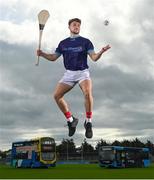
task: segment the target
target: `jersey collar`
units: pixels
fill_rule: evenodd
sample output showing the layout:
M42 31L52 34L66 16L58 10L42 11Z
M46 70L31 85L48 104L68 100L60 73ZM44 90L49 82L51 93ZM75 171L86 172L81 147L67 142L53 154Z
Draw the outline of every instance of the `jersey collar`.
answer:
M81 36L78 34L72 34L71 33L70 38L76 38Z

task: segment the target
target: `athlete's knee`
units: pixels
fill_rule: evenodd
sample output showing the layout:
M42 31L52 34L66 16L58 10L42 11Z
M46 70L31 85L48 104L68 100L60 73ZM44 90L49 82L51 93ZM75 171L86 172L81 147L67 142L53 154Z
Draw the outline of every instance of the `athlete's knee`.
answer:
M62 98L62 95L56 92L53 94L54 99L57 101L61 98Z
M84 93L85 99L91 99L92 97L92 93L89 91L85 91Z

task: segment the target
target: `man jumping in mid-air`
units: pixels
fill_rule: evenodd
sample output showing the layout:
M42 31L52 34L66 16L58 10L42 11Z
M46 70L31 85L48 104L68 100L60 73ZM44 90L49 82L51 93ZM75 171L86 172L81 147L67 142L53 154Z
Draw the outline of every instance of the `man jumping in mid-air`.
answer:
M68 24L70 32L70 37L67 38L61 41L56 49L55 53L51 54L46 53L41 50L37 50L37 56L41 56L50 61L54 61L58 59L63 54L64 64L66 71L61 79L58 84L55 90L54 95L55 100L58 106L65 116L67 120L69 132L68 136L73 136L76 130L76 127L78 123L78 119L73 116L71 111L63 97L68 92L78 83L83 93L85 101L85 107L86 119L84 123L85 131L85 136L88 138L92 138L93 134L92 129L92 115L93 103L92 88L92 84L88 68L87 61L87 55L89 55L92 60L96 61L100 58L102 54L110 48L110 46L108 45L104 47L97 53L95 53L93 44L90 40L83 37L79 35L80 30L81 20L77 18L76 18L69 20Z

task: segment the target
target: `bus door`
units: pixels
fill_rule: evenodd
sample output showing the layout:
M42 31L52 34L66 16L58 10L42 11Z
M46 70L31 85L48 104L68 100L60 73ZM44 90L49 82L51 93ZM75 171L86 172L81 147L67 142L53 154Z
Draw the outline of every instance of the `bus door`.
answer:
M125 163L126 167L136 167L136 153L130 150L128 151L126 151L126 162Z
M122 161L122 151L117 151L116 154L116 158L117 166L122 167L123 162Z
M28 151L28 159L32 159L32 151Z

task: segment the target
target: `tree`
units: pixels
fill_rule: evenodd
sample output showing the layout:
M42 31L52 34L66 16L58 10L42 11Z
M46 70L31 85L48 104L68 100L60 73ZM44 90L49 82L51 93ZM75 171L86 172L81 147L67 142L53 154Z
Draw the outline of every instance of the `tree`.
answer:
M145 144L141 142L138 138L136 138L131 142L131 146L134 147L145 147Z
M68 158L71 154L75 154L76 152L76 147L74 142L73 139L68 140L70 139L63 139L60 145L56 146L58 147L56 148L58 153L59 153L60 157L64 157L68 159Z
M121 142L117 140L116 140L110 145L115 146L121 146Z
M148 139L145 145L148 149L149 148L151 154L154 155L154 144L150 141Z
M132 146L130 141L128 140L124 140L121 142L121 146L127 147L131 147Z
M94 148L91 144L87 143L86 139L85 138L81 146L81 148L82 148L84 153L93 153L94 152Z
M92 158L93 155L94 157L95 152L94 148L91 144L87 143L86 139L84 139L84 140L80 147L81 151L81 152L82 159L88 159Z

